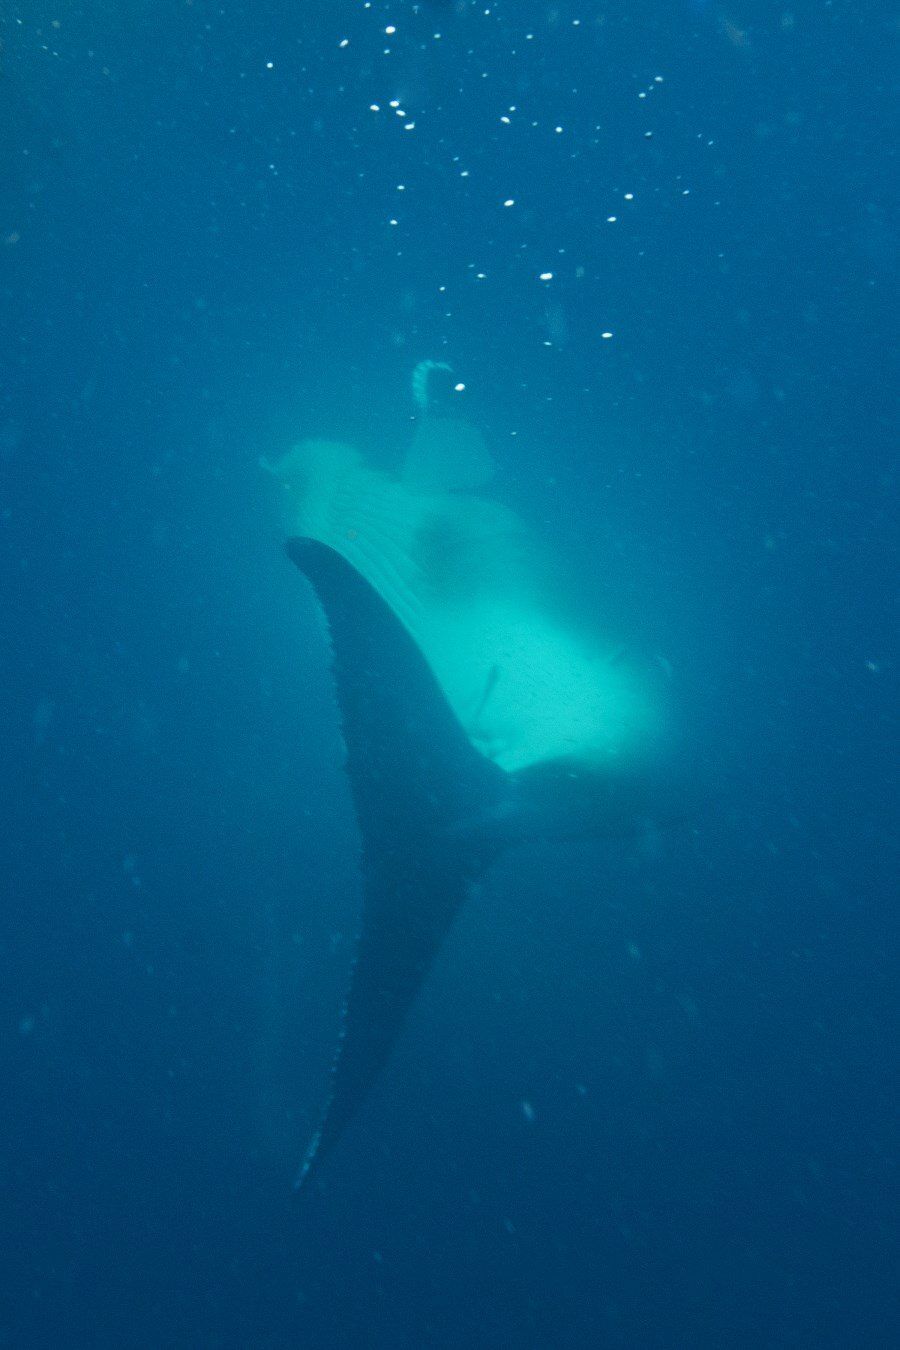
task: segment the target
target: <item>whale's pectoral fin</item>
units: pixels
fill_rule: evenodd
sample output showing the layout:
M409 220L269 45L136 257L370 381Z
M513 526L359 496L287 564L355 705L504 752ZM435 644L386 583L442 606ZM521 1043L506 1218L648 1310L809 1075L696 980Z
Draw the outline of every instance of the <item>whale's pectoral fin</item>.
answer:
M476 751L454 714L422 654L394 613L362 576L337 551L305 537L288 541L288 554L312 583L328 619L333 649L333 670L346 747L346 766L362 839L363 904L360 936L324 1118L303 1162L298 1185L334 1144L360 1106L389 1057L408 1010L468 888L501 846L488 832L460 837L458 823L495 814L507 790L508 776Z

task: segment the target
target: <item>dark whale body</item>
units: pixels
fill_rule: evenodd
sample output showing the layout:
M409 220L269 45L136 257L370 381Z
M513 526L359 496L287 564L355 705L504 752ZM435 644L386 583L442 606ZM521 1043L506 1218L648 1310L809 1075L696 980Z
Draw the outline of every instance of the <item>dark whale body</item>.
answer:
M298 1186L318 1167L358 1111L391 1054L408 1012L460 906L476 881L505 848L528 839L632 834L649 807L647 779L622 773L600 776L563 761L552 761L510 774L486 758L469 740L418 646L387 603L341 554L315 539L289 539L287 553L311 583L324 610L331 636L333 673L346 751L346 769L361 838L363 890L361 925L326 1106L297 1178Z

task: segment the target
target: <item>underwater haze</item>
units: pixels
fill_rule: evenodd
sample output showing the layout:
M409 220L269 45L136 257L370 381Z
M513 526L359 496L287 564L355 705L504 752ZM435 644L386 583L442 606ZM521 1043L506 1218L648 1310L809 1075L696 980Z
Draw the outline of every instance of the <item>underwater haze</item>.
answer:
M897 1343L897 762L897 9L883 0L552 0L4 0L0 8L0 1047L0 1347L160 1350L611 1348L618 1350L879 1350ZM284 502L271 466L302 442L341 443L393 473L418 424L413 372L422 360L452 367L444 398L490 450L490 495L552 559L571 614L638 651L664 691L667 749L683 766L679 808L619 839L525 840L502 855L456 918L377 1086L306 1186L292 1185L321 1113L359 926L362 867L324 621L311 589L284 554Z

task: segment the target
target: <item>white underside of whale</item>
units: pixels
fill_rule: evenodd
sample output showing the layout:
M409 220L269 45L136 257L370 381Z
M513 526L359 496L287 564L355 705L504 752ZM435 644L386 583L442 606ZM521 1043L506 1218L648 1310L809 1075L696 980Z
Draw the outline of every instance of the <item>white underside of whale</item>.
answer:
M271 468L283 485L288 533L308 536L334 548L371 584L400 619L423 654L473 745L500 767L511 773L545 760L569 759L591 768L643 753L656 734L656 710L617 644L594 642L571 630L547 601L535 548L518 516L478 491L491 475L490 459L481 436L464 422L424 417L401 472L394 475L368 464L356 449L340 443L313 440L298 444Z

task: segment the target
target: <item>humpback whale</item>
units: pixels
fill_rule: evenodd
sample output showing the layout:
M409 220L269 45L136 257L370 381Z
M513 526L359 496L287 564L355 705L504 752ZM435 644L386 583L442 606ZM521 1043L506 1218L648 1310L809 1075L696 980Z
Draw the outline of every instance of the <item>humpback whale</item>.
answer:
M298 1172L297 1187L317 1169L354 1118L390 1056L409 1010L463 900L503 851L521 841L628 835L657 807L653 764L659 740L658 712L649 688L624 658L621 644L592 644L566 630L541 586L535 550L521 521L483 492L493 467L482 437L464 421L431 415L424 392L431 377L423 362L413 383L421 419L399 474L372 466L354 448L329 442L305 441L268 468L285 490L288 556L309 581L326 616L350 789L361 841L362 913L354 960L324 1111Z

